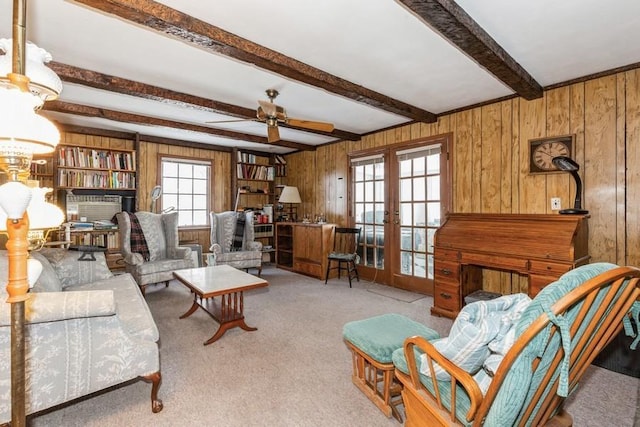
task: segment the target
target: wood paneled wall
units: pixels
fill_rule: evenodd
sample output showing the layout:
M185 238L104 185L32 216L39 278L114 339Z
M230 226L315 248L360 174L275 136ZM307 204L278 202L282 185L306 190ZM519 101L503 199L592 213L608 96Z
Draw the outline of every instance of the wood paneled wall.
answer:
M575 133L574 158L579 164L584 189L583 208L590 210L589 231L589 250L593 262L603 261L640 266L640 221L638 209L640 198L640 68L546 91L543 98L531 101L516 98L443 116L434 124L417 123L369 135L356 142L342 142L324 146L313 152L301 152L287 156L288 168L287 185L297 185L304 201L300 211L313 214L324 213L330 223L347 224L347 153L368 148L378 147L427 137L449 132L453 132L453 212L516 213L550 213L550 197L561 197L563 208L572 207L576 188L569 173L533 175L528 174L529 139Z

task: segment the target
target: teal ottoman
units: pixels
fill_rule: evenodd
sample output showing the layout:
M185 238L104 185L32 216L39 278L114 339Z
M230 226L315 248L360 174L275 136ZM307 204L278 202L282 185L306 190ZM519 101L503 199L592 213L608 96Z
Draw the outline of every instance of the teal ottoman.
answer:
M428 340L439 338L439 334L431 329L402 315L396 314L385 314L365 319L346 323L343 328L343 338L352 355L353 368L352 381L387 417L393 416L401 423L402 419L396 407L401 401L398 384L394 382L394 366L392 360L392 353L397 349L402 347L405 339L412 336L421 336Z

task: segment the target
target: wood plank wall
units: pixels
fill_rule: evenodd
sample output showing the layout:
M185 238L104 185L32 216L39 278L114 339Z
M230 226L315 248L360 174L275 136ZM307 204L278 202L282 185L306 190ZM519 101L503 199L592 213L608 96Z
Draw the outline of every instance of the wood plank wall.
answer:
M453 132L453 212L514 213L550 213L550 197L561 197L563 207L572 207L575 191L574 179L567 173L528 175L528 140L539 137L575 134L575 160L579 163L584 189L583 208L590 210L589 231L589 251L593 260L640 266L640 216L637 208L640 197L640 68L624 72L546 91L543 98L531 101L516 98L443 116L434 124L414 124L369 135L356 142L341 142L320 147L316 152L300 152L287 156L288 168L287 185L298 185L303 201L302 212L324 213L330 223L347 224L346 196L339 200L336 195L347 194L347 153L431 136L449 132Z

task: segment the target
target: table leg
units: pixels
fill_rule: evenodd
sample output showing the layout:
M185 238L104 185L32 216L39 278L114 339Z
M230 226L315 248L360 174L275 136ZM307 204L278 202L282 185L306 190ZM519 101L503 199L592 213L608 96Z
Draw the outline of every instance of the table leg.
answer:
M197 302L197 296L194 295L194 301L192 305L188 311L179 317L181 319L183 319L189 316L195 312L199 306L199 305Z
M243 292L234 292L234 293L223 295L221 296L220 307L215 310L217 315L214 317L220 324L219 328L211 338L204 343L205 346L212 343L219 339L226 331L235 327L239 327L246 331L254 331L258 328L248 326L245 321L243 313L244 304L243 303Z

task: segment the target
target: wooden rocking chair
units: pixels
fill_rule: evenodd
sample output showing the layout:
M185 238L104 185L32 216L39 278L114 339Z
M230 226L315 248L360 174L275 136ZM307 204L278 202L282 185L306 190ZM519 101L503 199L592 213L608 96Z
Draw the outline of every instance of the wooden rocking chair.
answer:
M618 267L612 264L596 263L580 267L565 274L556 282L545 287L524 312L516 325L516 341L500 363L484 396L471 375L448 360L428 341L419 337L408 338L402 349L394 353L395 372L403 387L402 395L406 412L406 427L423 426L427 427L459 425L474 426L572 426L572 417L561 408L565 398L574 391L585 371L597 355L621 330L634 304L637 310L640 298L640 270L630 267ZM450 374L451 380L437 380L434 370L434 362ZM420 363L426 363L431 376L421 374Z

